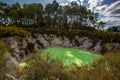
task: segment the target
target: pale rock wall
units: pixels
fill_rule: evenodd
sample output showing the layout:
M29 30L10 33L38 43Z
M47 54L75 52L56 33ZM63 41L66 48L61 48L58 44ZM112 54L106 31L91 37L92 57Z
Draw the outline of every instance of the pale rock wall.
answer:
M76 48L89 51L96 53L102 53L103 48L104 50L108 50L106 49L111 48L113 50L119 50L120 48L120 44L118 43L109 43L101 44L102 41L100 40L97 42L95 42L91 39L87 37L81 37L77 36L73 37L73 39L71 40L67 37L63 36L59 36L52 34L46 35L48 34L40 34L36 33L36 34L33 35L35 36L32 36L24 38L13 37L3 38L3 40L7 45L15 50L14 54L12 53L19 61L19 58L17 57L22 56L22 57L26 56L30 51L26 48L30 47L29 43L30 44L32 44L31 46L33 46L33 49L40 50L40 49L44 49L48 47L61 47ZM17 55L15 54L16 52L17 54Z

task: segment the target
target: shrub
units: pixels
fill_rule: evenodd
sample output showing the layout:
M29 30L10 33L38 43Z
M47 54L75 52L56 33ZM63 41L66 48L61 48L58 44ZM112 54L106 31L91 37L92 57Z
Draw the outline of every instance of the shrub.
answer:
M7 57L6 59L5 55L8 49L7 48L4 43L0 40L0 79L3 79L5 75L6 69L6 65Z
M74 39L74 36L84 37L88 37L94 41L96 42L97 41L101 40L102 42L102 44L107 43L116 42L120 43L120 33L118 32L119 33L115 32L117 33L109 32L108 32L93 30L89 30L75 29L70 30L68 29L63 29L59 28L61 29L57 28L45 28L41 27L43 28L25 28L25 29L33 34L35 33L46 34L55 34L59 36L65 36L69 38L70 38L70 40Z
M88 69L85 67L79 67L75 70L77 71L72 71L70 74L74 76L70 76L71 79L70 80L76 80L71 78L75 78L76 77L80 80L119 80L120 78L120 63L119 65L120 59L120 53L115 53L117 54L107 54L103 56L105 57L93 63L92 68L93 69ZM74 74L72 73L74 72Z
M49 60L49 56L47 60L43 60L43 59L36 57L38 58L34 57L33 59L36 59L33 65L25 70L26 72L25 71L26 77L25 75L25 80L58 80L56 79L61 80L119 80L120 78L120 63L119 65L120 59L120 53L115 53L117 54L108 54L104 55L104 58L102 58L99 60L93 63L93 65L89 68L85 66L80 67L78 66L74 67L74 69L68 70L67 71L67 67L64 66L61 62L62 61L54 60Z
M8 27L0 27L0 37L5 37L14 36L18 36L23 37L30 36L30 32L23 30L25 29L14 27L16 26L10 26Z
M55 60L44 60L40 58L36 57L38 58L35 57L35 59L34 57L35 61L32 65L32 67L28 67L26 70L25 74L26 74L25 80L58 80L56 79L63 80L68 80L67 77L67 73L65 72L65 68L62 63L61 61Z

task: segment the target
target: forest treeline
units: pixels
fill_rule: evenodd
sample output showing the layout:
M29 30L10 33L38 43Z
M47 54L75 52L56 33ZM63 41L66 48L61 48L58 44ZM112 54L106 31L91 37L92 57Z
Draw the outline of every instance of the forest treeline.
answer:
M81 5L74 1L72 2L68 5L63 6L59 4L56 0L53 0L52 3L47 4L44 6L40 3L34 3L26 4L26 3L22 5L18 3L18 2L11 5L9 5L6 3L0 2L0 20L1 26L4 25L4 26L13 25L25 27L52 27L50 26L63 28L72 27L78 28L85 27L97 27L98 29L102 28L105 23L101 21L99 23L97 20L98 17L98 13L95 13L88 9L84 6Z

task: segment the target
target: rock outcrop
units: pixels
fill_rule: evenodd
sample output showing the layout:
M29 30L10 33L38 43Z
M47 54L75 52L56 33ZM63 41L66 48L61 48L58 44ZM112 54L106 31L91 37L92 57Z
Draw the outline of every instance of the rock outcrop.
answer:
M10 53L6 53L4 57L6 59L5 64L1 69L2 69L2 72L0 72L0 80L17 80L19 79L16 79L16 75L17 71L21 71L22 69L19 65L18 60L17 62L16 58L12 57Z
M12 56L14 56L17 60L21 60L19 59L25 56L29 53L34 50L38 50L43 49L49 47L69 47L81 49L89 51L96 53L104 53L107 49L108 51L115 50L119 50L120 48L120 44L118 43L107 43L101 44L102 41L100 40L96 42L91 39L87 37L81 37L77 36L73 37L73 39L72 40L65 36L59 36L52 34L46 35L48 34L39 34L37 33L32 36L24 38L12 37L3 38L2 40L6 43L7 46L14 49L14 52L12 52Z

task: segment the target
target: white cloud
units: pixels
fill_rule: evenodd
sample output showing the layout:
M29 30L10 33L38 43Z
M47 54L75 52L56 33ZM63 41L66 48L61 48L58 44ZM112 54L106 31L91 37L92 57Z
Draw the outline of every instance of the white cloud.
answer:
M115 2L110 5L106 4L107 5L102 5L102 2L106 0L88 0L89 9L94 10L94 12L97 12L101 15L103 15L102 19L101 17L99 21L101 21L105 22L107 27L110 26L120 26L120 4L120 0L119 0ZM70 2L74 1L79 2L79 0L67 0ZM80 0L82 4L85 0ZM117 17L118 15L119 17Z
M109 26L107 27L112 26L120 26L120 18L114 17L104 17L99 20L102 21L106 23L106 26Z
M102 6L97 6L95 10L95 12L102 14L101 13L109 6L107 5L100 5Z
M105 0L88 0L89 8L91 9L95 8L103 2Z
M96 5L95 12L97 12L101 15L103 15L103 17L99 20L104 22L107 24L105 25L106 27L113 26L120 26L120 0L118 1L117 1L113 3L110 5L103 5L97 6L97 4L94 5ZM91 0L91 1L92 1L93 0Z
M69 0L68 1L72 2L75 1L79 1L77 0Z
M105 16L120 16L120 1L116 1L116 2L106 7L106 9L101 13Z
M76 1L79 5L81 3L82 5L84 0L67 0L70 2Z
M95 8L101 4L104 0L68 0L70 2L76 1L77 3L81 3L83 6L83 2L86 1L88 1L88 3L85 3L89 5L89 9L93 10L91 9Z
M59 5L64 6L68 5L68 3L63 3L63 2Z

